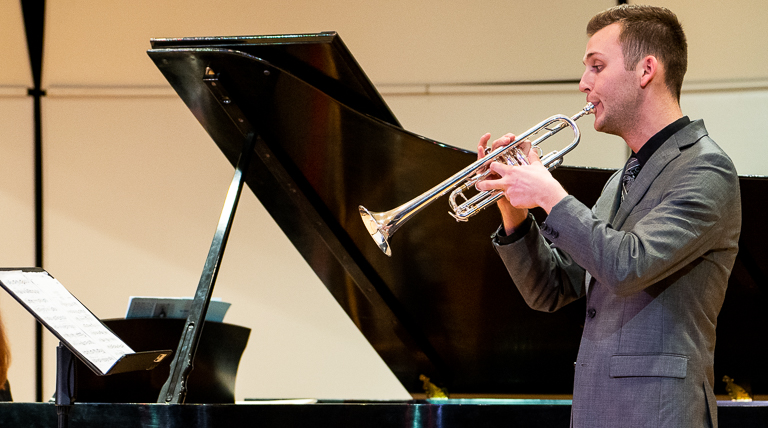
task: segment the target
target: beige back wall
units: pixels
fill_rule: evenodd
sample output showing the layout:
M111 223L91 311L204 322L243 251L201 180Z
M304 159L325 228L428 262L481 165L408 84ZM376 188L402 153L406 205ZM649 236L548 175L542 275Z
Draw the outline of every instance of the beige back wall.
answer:
M20 2L11 0L2 0L0 18L0 38L3 42L3 71L0 75L0 152L0 236L2 240L0 247L0 266L7 267L35 265L34 165L34 144L32 99L26 96L28 88L33 84L27 52ZM18 386L20 397L34 399L35 356L34 337L35 324L25 310L5 292L0 291L0 310L13 351L13 361L9 375L14 387Z
M614 3L609 1L575 1L547 4L519 1L308 1L140 1L48 0L43 87L50 93L43 103L45 216L45 267L101 318L122 317L130 295L186 296L194 293L232 172L214 144L160 75L145 53L152 37L241 35L337 30L407 130L473 151L481 133L519 132L555 113L573 114L585 103L575 84L547 85L505 85L496 83L579 79L585 42L584 25L590 16ZM225 320L253 329L238 377L236 397L407 398L407 394L254 197L247 191L241 203L214 295L234 303ZM682 106L693 118L704 117L713 136L734 158L741 173L768 175L758 158L767 158L758 124L768 120L768 41L761 23L768 16L756 1L721 4L714 0L662 2L678 12L689 34L691 58ZM0 77L7 96L0 101L5 113L0 123L2 159L13 159L18 171L0 183L0 197L5 198L0 221L13 245L2 248L0 265L34 264L31 101L22 95L30 83L20 13L0 15L8 38L14 73ZM30 317L0 295L0 304L13 341L14 359L11 376L16 400L34 400ZM619 139L595 133L586 117L582 145L565 163L616 168L622 163L627 151ZM53 339L46 336L45 397L53 392ZM737 25L722 26L722 17ZM18 11L18 4L8 1L9 8Z
M426 0L376 0L372 1L336 0L321 2L309 0L264 0L260 1L232 0L212 4L203 0L137 1L132 2L79 0L49 2L46 45L45 87L76 85L98 86L127 85L165 85L164 80L144 53L151 37L174 37L273 34L338 31L375 83L413 83L540 80L545 79L571 79L578 75L585 36L582 29L590 16L614 2L580 0L564 3L557 8L543 10L534 3L519 1L478 0L474 2Z
M0 96L0 108L3 113L0 117L0 196L0 234L2 241L0 248L0 266L5 267L33 266L35 262L34 164L32 102L23 94L9 96ZM16 301L3 291L0 291L0 310L12 350L12 365L9 375L15 392L17 384L20 396L31 400L34 396L34 386L35 370L34 362L35 348L35 324L33 319Z

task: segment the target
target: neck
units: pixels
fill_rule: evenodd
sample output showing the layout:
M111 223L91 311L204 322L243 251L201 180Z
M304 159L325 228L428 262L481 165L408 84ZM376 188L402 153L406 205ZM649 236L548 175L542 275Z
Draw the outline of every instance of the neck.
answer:
M638 116L633 126L624 133L622 137L633 152L637 153L648 140L667 126L683 116L681 109L676 99L667 98L647 106L643 106L638 112Z

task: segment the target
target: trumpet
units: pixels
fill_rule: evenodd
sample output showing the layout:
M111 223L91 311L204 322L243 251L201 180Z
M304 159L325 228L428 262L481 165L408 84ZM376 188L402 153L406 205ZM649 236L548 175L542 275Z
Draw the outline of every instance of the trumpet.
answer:
M580 132L575 121L594 112L593 103L589 103L574 116L554 115L520 135L510 144L493 150L487 149L484 157L476 161L426 192L398 207L384 212L371 212L360 204L359 212L367 230L378 246L387 256L391 256L390 238L405 222L439 198L450 193L449 202L452 212L448 213L458 221L464 222L505 195L502 190L481 191L471 198L465 197L464 192L489 176L492 172L489 167L491 162L500 162L512 166L528 164L527 158L518 146L530 136L546 130L547 132L530 143L538 151L543 165L550 171L562 164L564 156L576 147L580 140ZM570 127L574 135L572 142L560 151L555 151L543 156L539 144L566 127ZM457 203L458 198L462 199L463 203Z

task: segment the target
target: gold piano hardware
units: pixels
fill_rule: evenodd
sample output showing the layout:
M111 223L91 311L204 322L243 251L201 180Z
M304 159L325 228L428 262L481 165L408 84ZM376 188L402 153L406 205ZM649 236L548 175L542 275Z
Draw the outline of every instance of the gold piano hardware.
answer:
M733 379L726 375L723 378L723 380L726 384L726 391L731 398L731 401L738 401L751 402L752 398L746 390L737 384L735 383Z
M423 389L426 395L426 399L448 399L448 393L447 389L439 387L432 383L429 378L422 374L419 378L423 384Z

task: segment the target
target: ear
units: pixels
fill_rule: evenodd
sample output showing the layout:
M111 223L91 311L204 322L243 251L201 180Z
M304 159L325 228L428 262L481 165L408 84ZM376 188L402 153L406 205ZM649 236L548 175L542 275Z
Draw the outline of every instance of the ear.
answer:
M637 71L639 72L640 76L640 83L642 88L645 88L655 78L656 74L660 72L659 68L660 66L656 57L652 55L648 55L639 62Z

